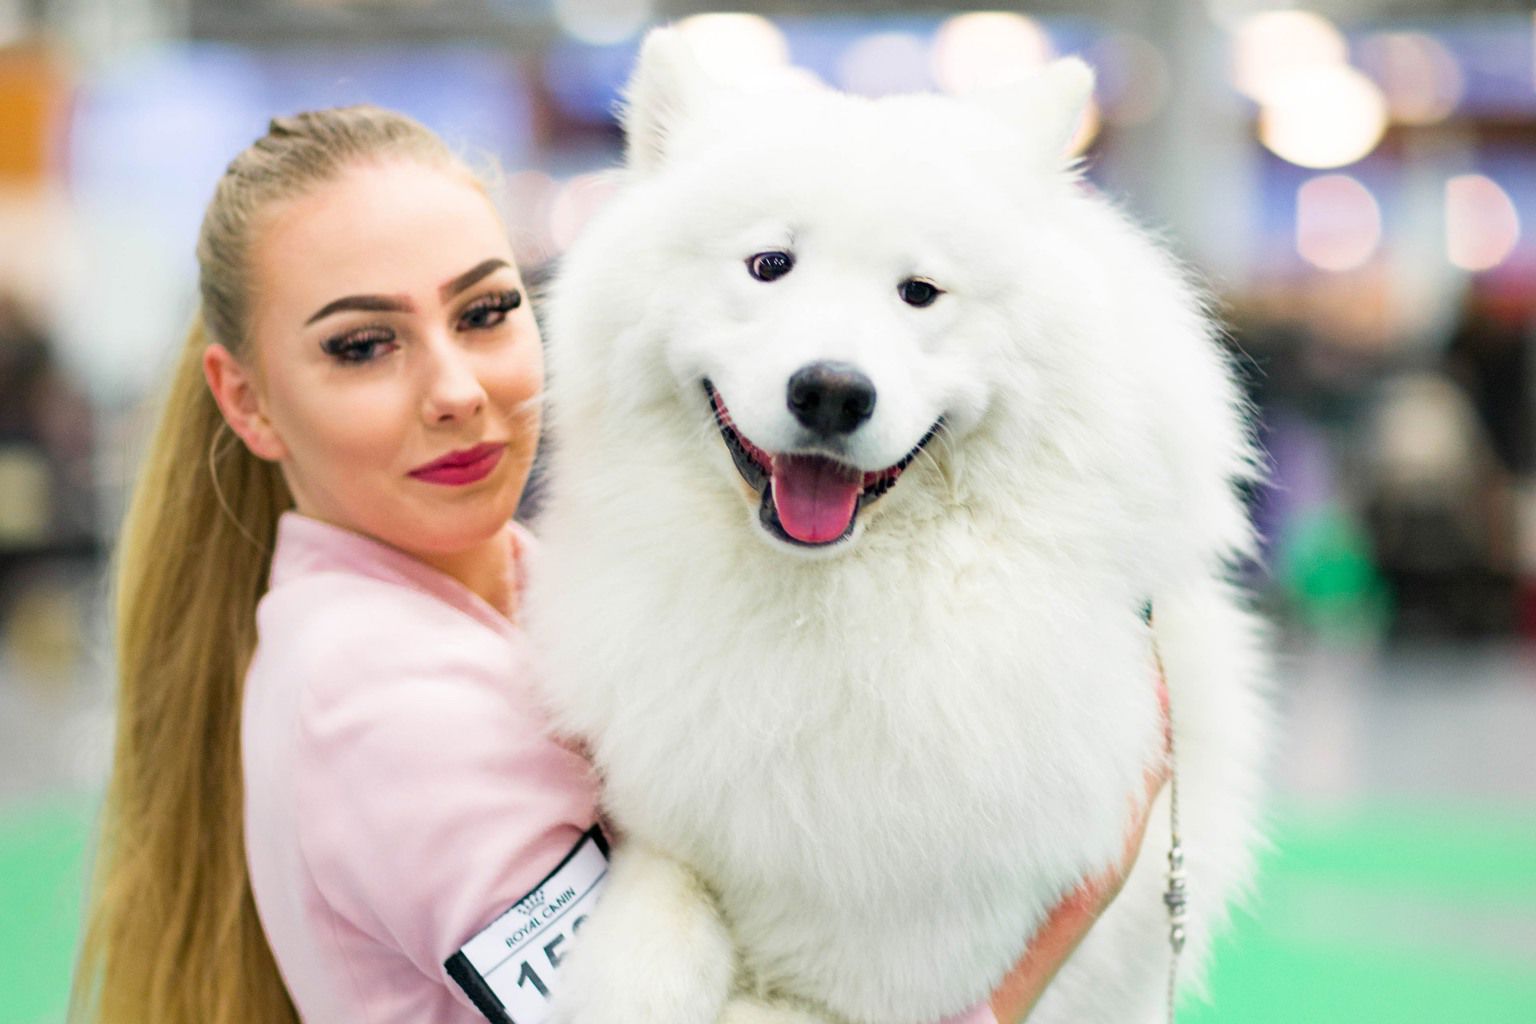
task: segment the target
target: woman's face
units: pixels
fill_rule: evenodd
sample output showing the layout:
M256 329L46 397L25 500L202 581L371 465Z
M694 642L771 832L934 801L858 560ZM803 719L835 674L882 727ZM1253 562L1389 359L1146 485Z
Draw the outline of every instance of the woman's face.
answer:
M484 194L460 172L405 159L359 165L273 212L258 229L252 252L252 338L257 386L279 460L300 512L371 536L423 557L464 551L499 532L516 508L530 470L541 424L535 400L542 388L542 354L535 322L500 217Z

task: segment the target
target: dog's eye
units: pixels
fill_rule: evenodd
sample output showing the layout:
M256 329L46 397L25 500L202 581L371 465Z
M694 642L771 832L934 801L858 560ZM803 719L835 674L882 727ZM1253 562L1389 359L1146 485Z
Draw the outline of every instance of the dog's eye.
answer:
M902 300L912 306L920 308L931 305L939 295L943 294L942 290L931 282L920 278L910 278L900 283L898 292Z
M794 258L790 253L782 251L770 251L752 255L747 261L748 272L759 281L771 282L785 275L793 268Z

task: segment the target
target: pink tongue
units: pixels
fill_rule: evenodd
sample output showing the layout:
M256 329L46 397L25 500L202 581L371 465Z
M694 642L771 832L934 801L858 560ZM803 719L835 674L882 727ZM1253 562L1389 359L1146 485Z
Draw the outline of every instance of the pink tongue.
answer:
M863 483L863 475L828 458L806 455L775 456L772 467L772 494L780 524L791 537L805 543L825 543L839 538L847 529L854 515Z

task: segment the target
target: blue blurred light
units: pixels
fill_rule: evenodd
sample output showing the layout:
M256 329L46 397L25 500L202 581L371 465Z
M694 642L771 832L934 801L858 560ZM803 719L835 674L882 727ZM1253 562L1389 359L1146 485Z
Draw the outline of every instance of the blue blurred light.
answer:
M335 50L303 49L255 51L220 44L194 43L134 53L87 77L79 89L70 132L69 186L80 201L139 206L163 219L169 232L189 239L227 161L265 131L269 117L314 108L368 102L403 111L427 124L458 150L473 158L489 154L514 167L528 161L532 139L530 103L514 62L501 50L463 46Z
M639 39L605 46L595 46L567 40L553 45L544 63L544 81L563 113L577 120L600 124L611 120L613 108L634 64ZM808 69L827 82L837 82L839 61L847 50L860 40L876 33L909 33L931 43L944 17L935 16L889 16L861 17L841 15L774 19L774 23L786 34L792 64ZM1042 22L1061 54L1084 52L1104 31L1103 26L1083 19L1053 19Z

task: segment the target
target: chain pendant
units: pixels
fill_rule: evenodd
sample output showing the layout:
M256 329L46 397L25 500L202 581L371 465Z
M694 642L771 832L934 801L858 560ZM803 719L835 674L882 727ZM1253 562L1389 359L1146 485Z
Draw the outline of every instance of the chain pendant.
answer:
M1171 697L1167 690L1167 677L1156 640L1152 637L1152 653L1168 704L1164 708L1167 717L1166 752L1169 772L1168 779L1170 842L1167 858L1168 863L1167 884L1163 898L1168 917L1168 939L1171 952L1168 971L1166 997L1166 1018L1169 1024L1175 1024L1179 961L1187 938L1187 879L1181 834L1179 788ZM1152 605L1150 601L1143 607L1143 618L1149 628L1153 625Z
M1180 842L1175 837L1167 856L1169 867L1167 875L1167 888L1163 896L1169 919L1169 943L1175 955L1181 953L1185 943L1185 929L1187 909L1186 879L1183 850Z
M1177 817L1177 774L1170 779L1172 788L1171 799L1173 830L1168 855L1167 886L1163 896L1169 923L1168 939L1171 952L1168 975L1166 999L1167 1022L1175 1024L1178 969L1180 957L1186 941L1187 901L1186 877L1183 846L1179 837Z

